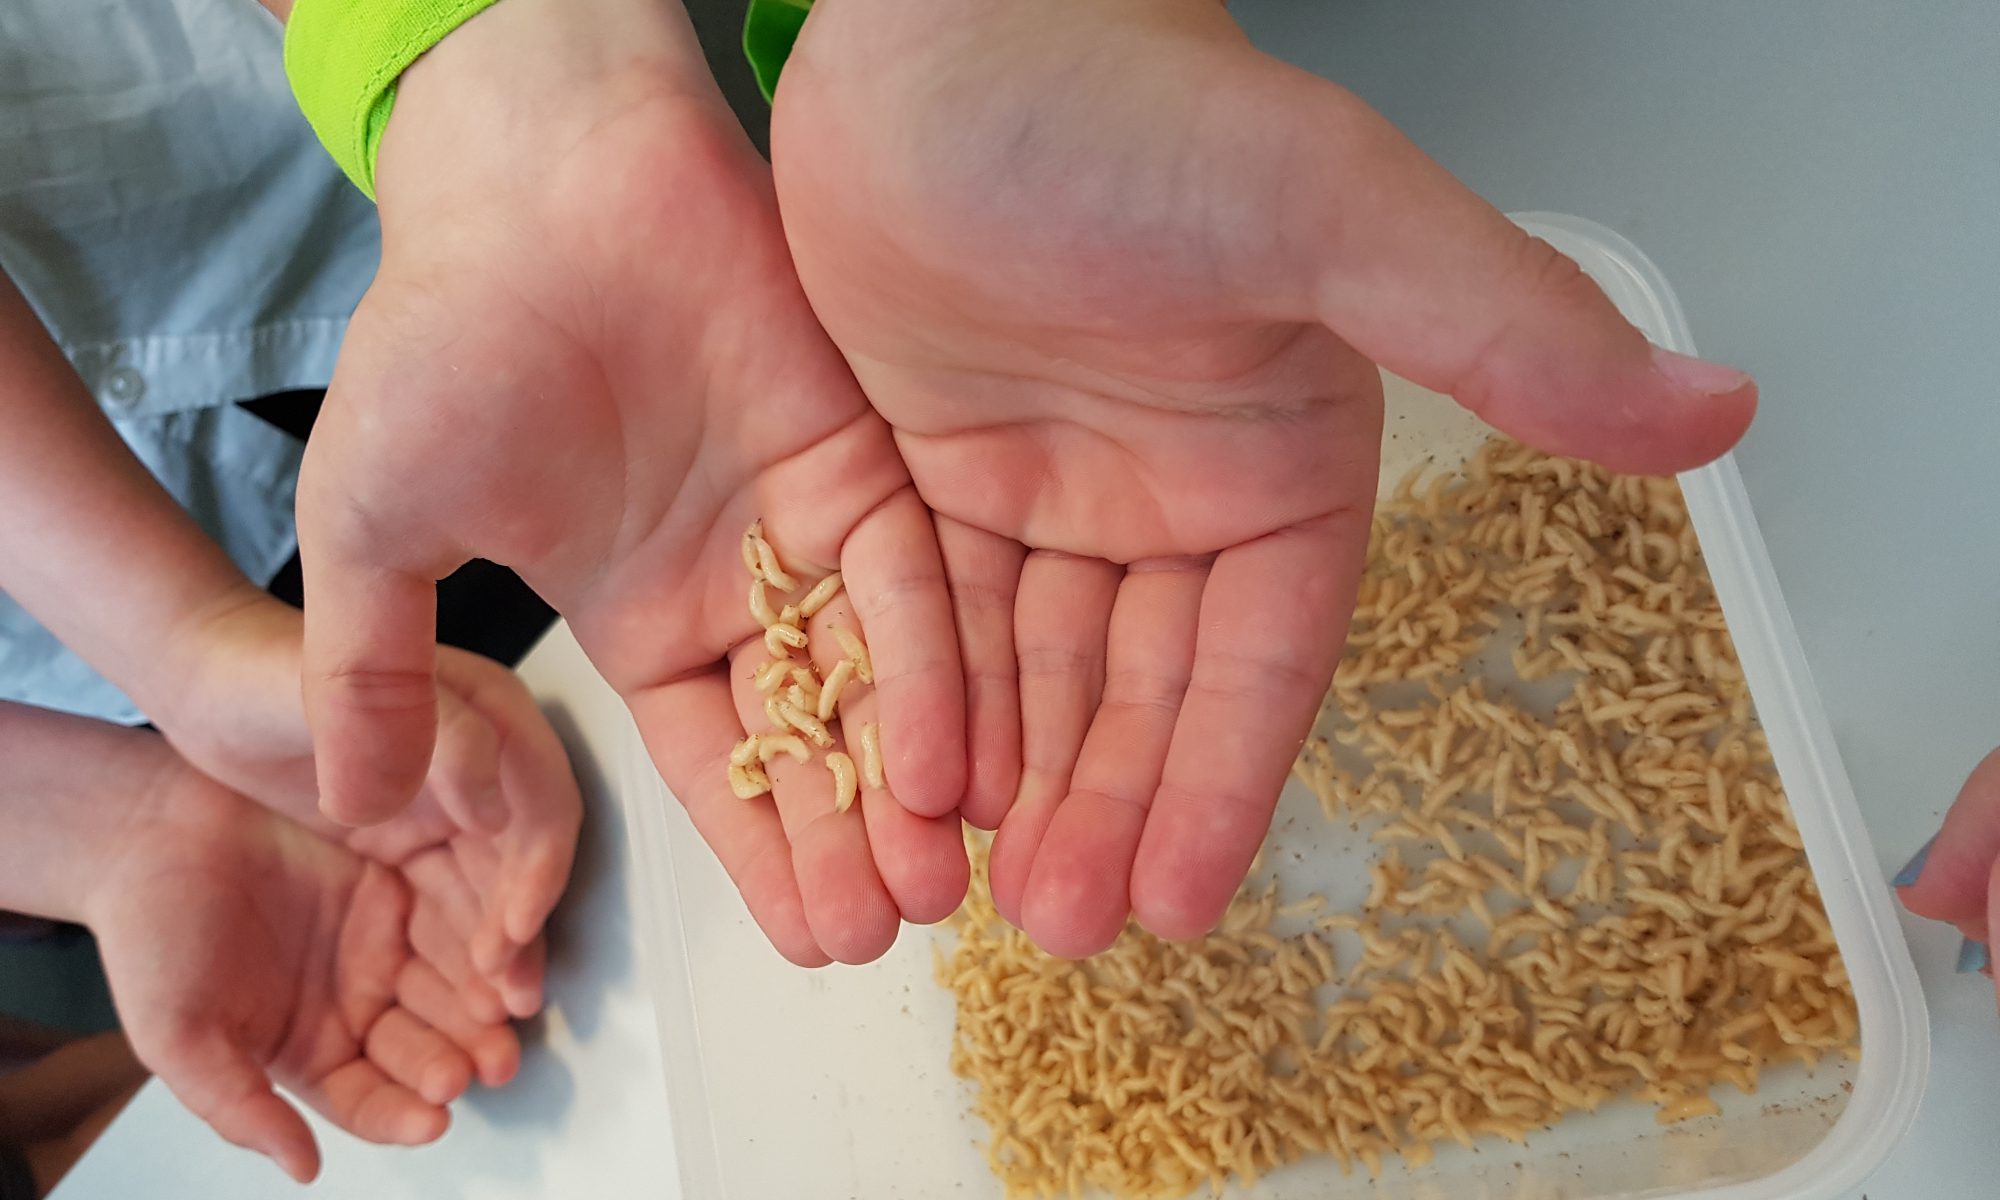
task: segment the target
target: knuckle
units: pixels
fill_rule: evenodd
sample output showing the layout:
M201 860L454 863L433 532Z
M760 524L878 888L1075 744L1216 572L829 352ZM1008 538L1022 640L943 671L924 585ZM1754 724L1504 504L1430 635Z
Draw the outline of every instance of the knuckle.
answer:
M1189 680L1185 674L1126 669L1111 671L1106 678L1103 707L1115 707L1162 715L1171 720L1179 711Z
M1104 660L1102 653L1061 646L1027 646L1018 651L1018 671L1022 678L1039 677L1094 677L1101 671Z
M1451 393L1470 410L1484 416L1506 383L1502 377L1518 331L1552 313L1584 314L1607 303L1600 289L1576 262L1545 240L1522 232L1512 245L1511 258L1501 269L1511 301L1503 307L1496 323L1474 343L1458 371Z
M868 579L858 588L844 575L857 619L881 623L885 618L894 619L904 613L920 613L948 602L949 592L941 575L937 572L916 569Z
M1094 799L1113 809L1128 810L1142 817L1151 810L1153 797L1150 793L1103 785L1075 786L1065 803Z
M1316 665L1290 658L1259 655L1239 656L1197 663L1188 690L1239 707L1270 704L1273 698L1308 693L1317 700L1331 683L1331 669L1321 670Z
M972 615L1011 618L1014 612L1016 587L982 579L954 577L949 580L949 588L954 607L961 615Z
M1518 244L1513 272L1522 295L1529 300L1569 301L1581 297L1594 297L1597 293L1596 286L1576 262L1544 239L1524 234Z
M431 671L356 667L342 667L329 671L324 676L325 682L345 707L368 713L391 714L417 712L434 713L436 708L434 677Z

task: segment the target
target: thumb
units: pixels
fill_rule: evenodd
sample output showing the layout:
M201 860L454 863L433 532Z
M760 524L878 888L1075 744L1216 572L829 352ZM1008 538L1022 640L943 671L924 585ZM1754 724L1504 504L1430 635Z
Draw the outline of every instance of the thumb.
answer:
M1428 157L1352 94L1322 79L1266 61L1243 84L1267 128L1274 115L1288 126L1270 140L1270 194L1279 198L1274 246L1290 264L1303 307L1368 358L1415 383L1448 394L1504 433L1547 452L1590 459L1619 472L1668 473L1693 468L1722 454L1742 436L1754 413L1757 390L1747 374L1653 347L1573 261L1516 226Z
M340 411L330 402L322 421L333 426L317 432L300 473L297 527L305 597L302 689L312 735L321 811L330 819L349 826L373 824L401 812L421 789L429 772L439 722L435 674L435 580L456 564L447 553L419 553L429 547L411 545L404 521L377 521L351 497L341 470L346 427L339 422Z
M180 1101L225 1140L268 1157L296 1181L307 1184L318 1174L320 1159L316 1141L301 1115L274 1092L267 1077L243 1048L229 1041L219 1029L191 1034L175 1046L156 1067L156 1073Z
M1983 939L1988 918L1988 884L2000 855L2000 750L1996 750L1975 768L1947 814L1940 831L1927 848L1915 882L1898 890L1905 907L1916 915L1958 926L1963 934Z

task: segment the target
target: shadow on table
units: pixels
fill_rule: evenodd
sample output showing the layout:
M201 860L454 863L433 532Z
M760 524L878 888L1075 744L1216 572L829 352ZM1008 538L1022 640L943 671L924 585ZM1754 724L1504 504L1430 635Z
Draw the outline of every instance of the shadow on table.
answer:
M583 1042L596 1036L603 1020L606 990L629 978L635 965L631 918L624 881L625 829L621 812L611 799L605 770L585 749L587 743L573 714L563 705L549 705L543 711L570 752L585 808L569 890L553 914L548 929L547 1007L542 1015L520 1026L524 1054L519 1077L503 1088L470 1092L465 1104L498 1129L530 1130L558 1125L574 1100L576 1084L569 1068L546 1045L551 1036ZM536 1152L533 1138L511 1141L510 1162L489 1160L484 1167L514 1177L530 1169Z

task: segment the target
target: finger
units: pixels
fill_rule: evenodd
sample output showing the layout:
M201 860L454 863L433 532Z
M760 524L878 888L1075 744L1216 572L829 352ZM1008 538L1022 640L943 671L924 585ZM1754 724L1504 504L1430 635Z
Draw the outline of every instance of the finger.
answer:
M426 961L411 958L398 976L396 993L398 1006L454 1042L472 1062L482 1085L497 1088L511 1079L520 1067L520 1040L510 1024L477 1021L467 1009L456 989Z
M470 956L477 970L491 979L500 973L520 947L507 936L505 929L504 897L500 887L500 855L490 838L478 836L457 836L449 842L450 857L478 901L481 917L470 944Z
M519 949L509 962L500 982L501 995L509 1013L517 1019L527 1019L539 1013L543 1007L546 963L546 940L538 937Z
M893 781L885 778L886 787L872 787L867 780L866 753L861 744L861 731L875 725L879 731L879 696L874 688L856 683L845 687L839 695L837 732L841 735L842 749L855 762L860 790L856 810L865 826L865 845L876 873L903 920L918 924L932 924L953 913L964 899L970 872L961 822L956 812L930 818L914 813L893 794ZM816 632L810 646L822 678L839 662L837 642Z
M1070 788L1052 818L1032 868L1023 905L1024 928L1041 948L1059 956L1081 958L1108 948L1123 930L1130 912L1131 867L1163 769L1192 670L1208 562L1177 560L1130 567L1120 585L1110 621L1103 693L1077 761Z
M1964 932L1987 919L1990 874L2000 859L2000 750L1993 751L1974 769L1947 813L1941 829L1929 845L1923 868L1915 883L1898 891L1905 906L1915 915L1956 925Z
M482 907L470 884L458 867L455 856L441 846L413 856L403 864L403 872L417 897L434 908L455 936L469 944L481 925Z
M1134 914L1145 928L1165 938L1190 938L1211 929L1236 891L1266 833L1280 791L1330 683L1354 603L1368 531L1367 514L1348 510L1231 548L1216 558L1203 596L1193 669L1160 784L1139 843L1131 889Z
M402 867L421 904L432 909L443 922L455 941L463 945L464 959L471 971L507 1001L506 974L518 950L500 931L498 910L490 903L483 903L460 865L456 845L450 849L439 847L412 857Z
M836 961L853 964L874 961L892 945L900 925L900 911L877 872L861 810L836 811L835 781L825 762L827 750L841 748L837 745L823 749L808 746L811 756L803 763L781 754L763 766L772 786L772 794L738 803L775 808L788 840L805 918L815 941ZM752 681L757 668L770 659L761 641L742 646L731 657L737 714L745 726L762 731L770 727L763 696ZM815 633L852 618L843 599L836 599L812 621Z
M406 1086L388 1077L375 1063L365 1058L355 1058L336 1068L322 1078L294 1089L306 1102L334 1124L365 1141L388 1145L421 1145L437 1140L449 1126L449 1114L443 1106L431 1103Z
M508 880L503 918L505 935L518 947L540 936L567 886L574 863L582 817L582 802L566 757L555 760L561 765L552 771L538 752L536 767L523 769L517 782L510 767L508 788L532 788L543 804L543 819L534 829L509 840L506 869Z
M341 1016L350 1029L366 1029L393 1002L394 980L410 950L405 931L415 900L403 876L377 863L364 862L339 933L338 953L333 961L347 965L338 988Z
M1246 50L1224 100L1268 129L1273 116L1283 127L1278 136L1246 140L1223 170L1247 196L1266 198L1272 212L1260 260L1238 278L1256 282L1245 301L1268 308L1276 280L1294 280L1293 313L1313 315L1373 361L1424 386L1449 394L1504 432L1548 452L1591 458L1615 470L1660 473L1687 469L1718 457L1740 438L1755 411L1756 387L1743 373L1669 353L1652 345L1573 262L1516 226L1414 146L1385 119L1341 87Z
M505 897L499 883L500 857L490 840L474 836L460 836L450 842L451 858L479 903L480 917L468 944L468 953L475 970L490 981L499 982L522 947L508 936L505 926Z
M548 920L565 889L571 872L577 840L576 826L572 823L567 832L555 834L535 846L524 849L510 868L512 879L508 906L504 913L504 934L517 948L542 936Z
M399 562L386 561L385 542L366 515L354 510L332 463L308 450L298 490L298 531L306 604L302 689L312 734L321 811L332 820L349 825L374 824L402 810L422 786L430 768L438 717L435 689L435 580L438 576L411 566L405 548L398 547Z
M451 838L450 847L459 869L484 904L497 890L501 856L490 838L468 838Z
M463 828L495 834L505 829L510 815L501 784L500 736L485 716L446 685L437 691L438 724L436 745L428 769L427 781L447 814Z
M365 1056L391 1080L405 1087L430 1104L443 1106L458 1098L472 1080L472 1061L453 1041L405 1009L392 1006L369 1028L364 1043Z
M1019 927L1023 921L1023 902L1031 868L1051 818L1069 787L1072 770L1101 695L1109 620L1123 571L1113 563L1048 552L1034 552L1023 563L1014 621L1021 719L1022 772L1017 795L995 835L988 865L993 902L1002 916Z
M970 870L961 820L955 812L938 817L923 817L911 812L890 791L863 784L858 801L877 871L904 921L919 925L934 924L952 915L966 898Z
M1021 774L1021 719L1013 627L1016 597L1026 552L1019 543L939 515L935 520L942 559L950 588L965 683L968 775L960 812L966 822L980 829L995 830L1014 800Z
M728 787L728 754L746 732L736 713L727 669L720 669L634 694L628 702L653 759L664 780L743 897L751 915L780 954L799 966L822 966L831 961L809 927L785 831L773 804L739 800Z
M465 940L452 929L448 921L436 906L420 899L409 917L408 934L410 945L417 955L432 966L458 992L466 1009L474 1019L486 1023L496 1023L507 1019L507 1010L497 990L472 965Z
M502 932L517 948L537 938L565 887L571 870L582 816L582 803L575 776L562 742L515 673L479 656L444 650L439 659L441 682L467 700L499 735L500 784L508 814L499 908ZM482 883L468 865L468 877L478 889Z
M966 777L966 695L950 594L929 511L912 487L906 487L870 514L849 536L840 551L845 593L867 638L881 718L886 775L897 798L915 813L932 817L955 811L963 797Z
M488 980L497 981L502 978L521 948L505 936L496 913L484 917L468 944L468 953L475 970Z
M2000 986L2000 975L1996 975L1993 967L1991 953L1991 929L2000 928L2000 861L1996 861L1990 873L1988 882L1986 927L1976 935L1965 935L1985 949L1984 953L1974 952L1977 956L1968 962L1966 955L1968 947L1961 945L1961 963L1967 965L1971 962L1984 962L1977 970L1987 976L1991 985Z
M244 1049L228 1040L218 1028L178 1038L174 1051L157 1059L141 1056L183 1104L228 1142L267 1156L300 1183L310 1182L319 1172L319 1151L310 1129L298 1112L276 1095L267 1076Z

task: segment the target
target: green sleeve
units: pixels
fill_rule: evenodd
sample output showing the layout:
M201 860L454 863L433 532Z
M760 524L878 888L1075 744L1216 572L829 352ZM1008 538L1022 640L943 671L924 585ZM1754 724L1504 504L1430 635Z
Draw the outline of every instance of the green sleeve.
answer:
M760 89L768 102L773 97L780 75L810 8L812 0L750 0L743 35L743 47Z
M495 0L297 0L287 24L284 42L285 69L302 112L336 162L363 193L373 199L376 152L393 105L396 81L417 58Z

